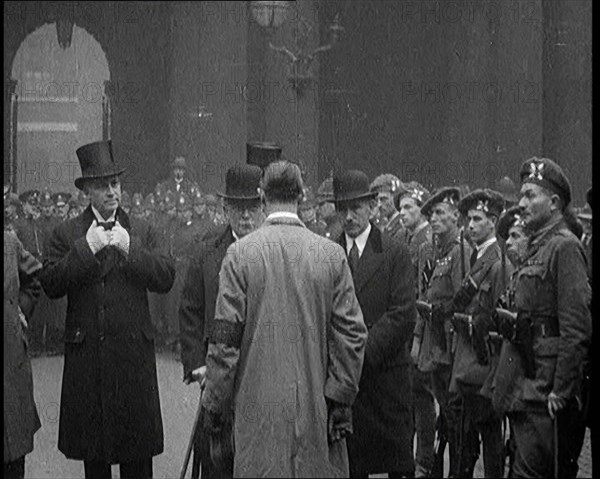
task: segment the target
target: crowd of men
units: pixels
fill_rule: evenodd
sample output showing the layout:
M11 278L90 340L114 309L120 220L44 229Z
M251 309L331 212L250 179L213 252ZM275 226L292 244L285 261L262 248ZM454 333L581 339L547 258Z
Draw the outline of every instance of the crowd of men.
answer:
M83 176L75 181L89 205L72 218L59 224L46 209L48 194L21 194L23 217L15 218L15 197L5 190L5 256L7 232L14 233L33 258L27 261L28 282L38 274L49 304L69 300L57 316L55 329L64 328L65 359L58 448L69 458L84 460L86 477L110 477L110 464L121 464L121 477L152 477L152 457L163 452L163 439L153 342L160 339L180 350L185 384L201 383L202 405L193 442L192 476L221 477L364 477L385 472L390 477L472 477L481 450L486 477L576 477L591 402L591 188L586 208L573 210L571 185L560 166L550 159L533 157L522 163L519 188L506 177L491 188L441 187L431 192L418 183L387 173L371 180L359 170L337 171L314 192L304 183L299 165L281 159L281 148L271 144L248 144L248 164L228 169L224 191L212 198L186 177L184 159L175 159L172 176L145 198L135 193L129 205L120 188L118 167L109 142L97 142L77 150ZM36 319L30 307L14 317L31 337ZM18 468L33 445L30 439L4 462ZM71 200L58 193L53 204L59 209ZM445 447L449 449L449 470L444 470Z

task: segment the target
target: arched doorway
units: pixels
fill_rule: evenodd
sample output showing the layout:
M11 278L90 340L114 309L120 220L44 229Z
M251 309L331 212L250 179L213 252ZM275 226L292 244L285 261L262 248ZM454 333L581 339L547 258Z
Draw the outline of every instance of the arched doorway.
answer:
M11 173L13 186L19 191L49 187L53 192L64 191L76 191L72 180L81 174L75 150L83 144L108 138L110 134L110 107L104 88L110 77L109 68L106 56L99 43L83 29L74 24L71 45L65 49L59 46L56 27L54 23L44 25L28 35L19 48L13 61L11 77L16 83L12 100L12 128L15 129Z

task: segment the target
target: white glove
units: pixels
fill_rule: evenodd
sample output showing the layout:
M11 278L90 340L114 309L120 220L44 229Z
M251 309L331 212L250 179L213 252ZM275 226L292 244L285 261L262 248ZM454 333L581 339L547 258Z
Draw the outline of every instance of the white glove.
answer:
M86 240L91 250L94 255L96 254L105 247L109 245L110 237L101 225L99 227L95 218L88 230L86 234Z
M117 220L111 231L110 240L109 244L116 247L126 255L128 255L129 251L130 242L130 238L129 234L126 229L123 228Z
M205 365L193 370L190 374L190 378L186 378L185 383L185 384L189 384L192 382L198 382L202 383L205 379L207 367Z

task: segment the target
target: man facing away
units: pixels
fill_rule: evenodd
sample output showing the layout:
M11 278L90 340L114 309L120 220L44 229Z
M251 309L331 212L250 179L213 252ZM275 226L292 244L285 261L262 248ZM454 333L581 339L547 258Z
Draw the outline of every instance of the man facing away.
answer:
M343 249L338 245L309 231L297 217L297 208L302 195L303 183L298 165L277 160L265 169L261 182L260 194L268 216L262 227L231 245L224 259L219 277L219 292L207 358L207 383L203 401L209 429L218 434L224 413L233 408L235 446L234 477L339 477L349 475L345 436L352 431L351 407L357 394L367 333Z

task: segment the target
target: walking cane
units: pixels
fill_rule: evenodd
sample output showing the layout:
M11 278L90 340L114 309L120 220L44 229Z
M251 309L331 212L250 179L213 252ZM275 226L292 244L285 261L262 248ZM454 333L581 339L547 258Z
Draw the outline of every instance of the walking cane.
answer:
M559 469L558 462L558 418L555 412L555 416L553 420L554 444L554 477L558 479L559 475L558 476Z
M185 475L189 464L191 453L194 445L194 441L196 433L199 423L201 415L202 405L202 398L205 386L205 382L203 381L200 386L200 393L198 405L194 422L188 446L187 448L183 466L180 475L180 479L185 479Z

